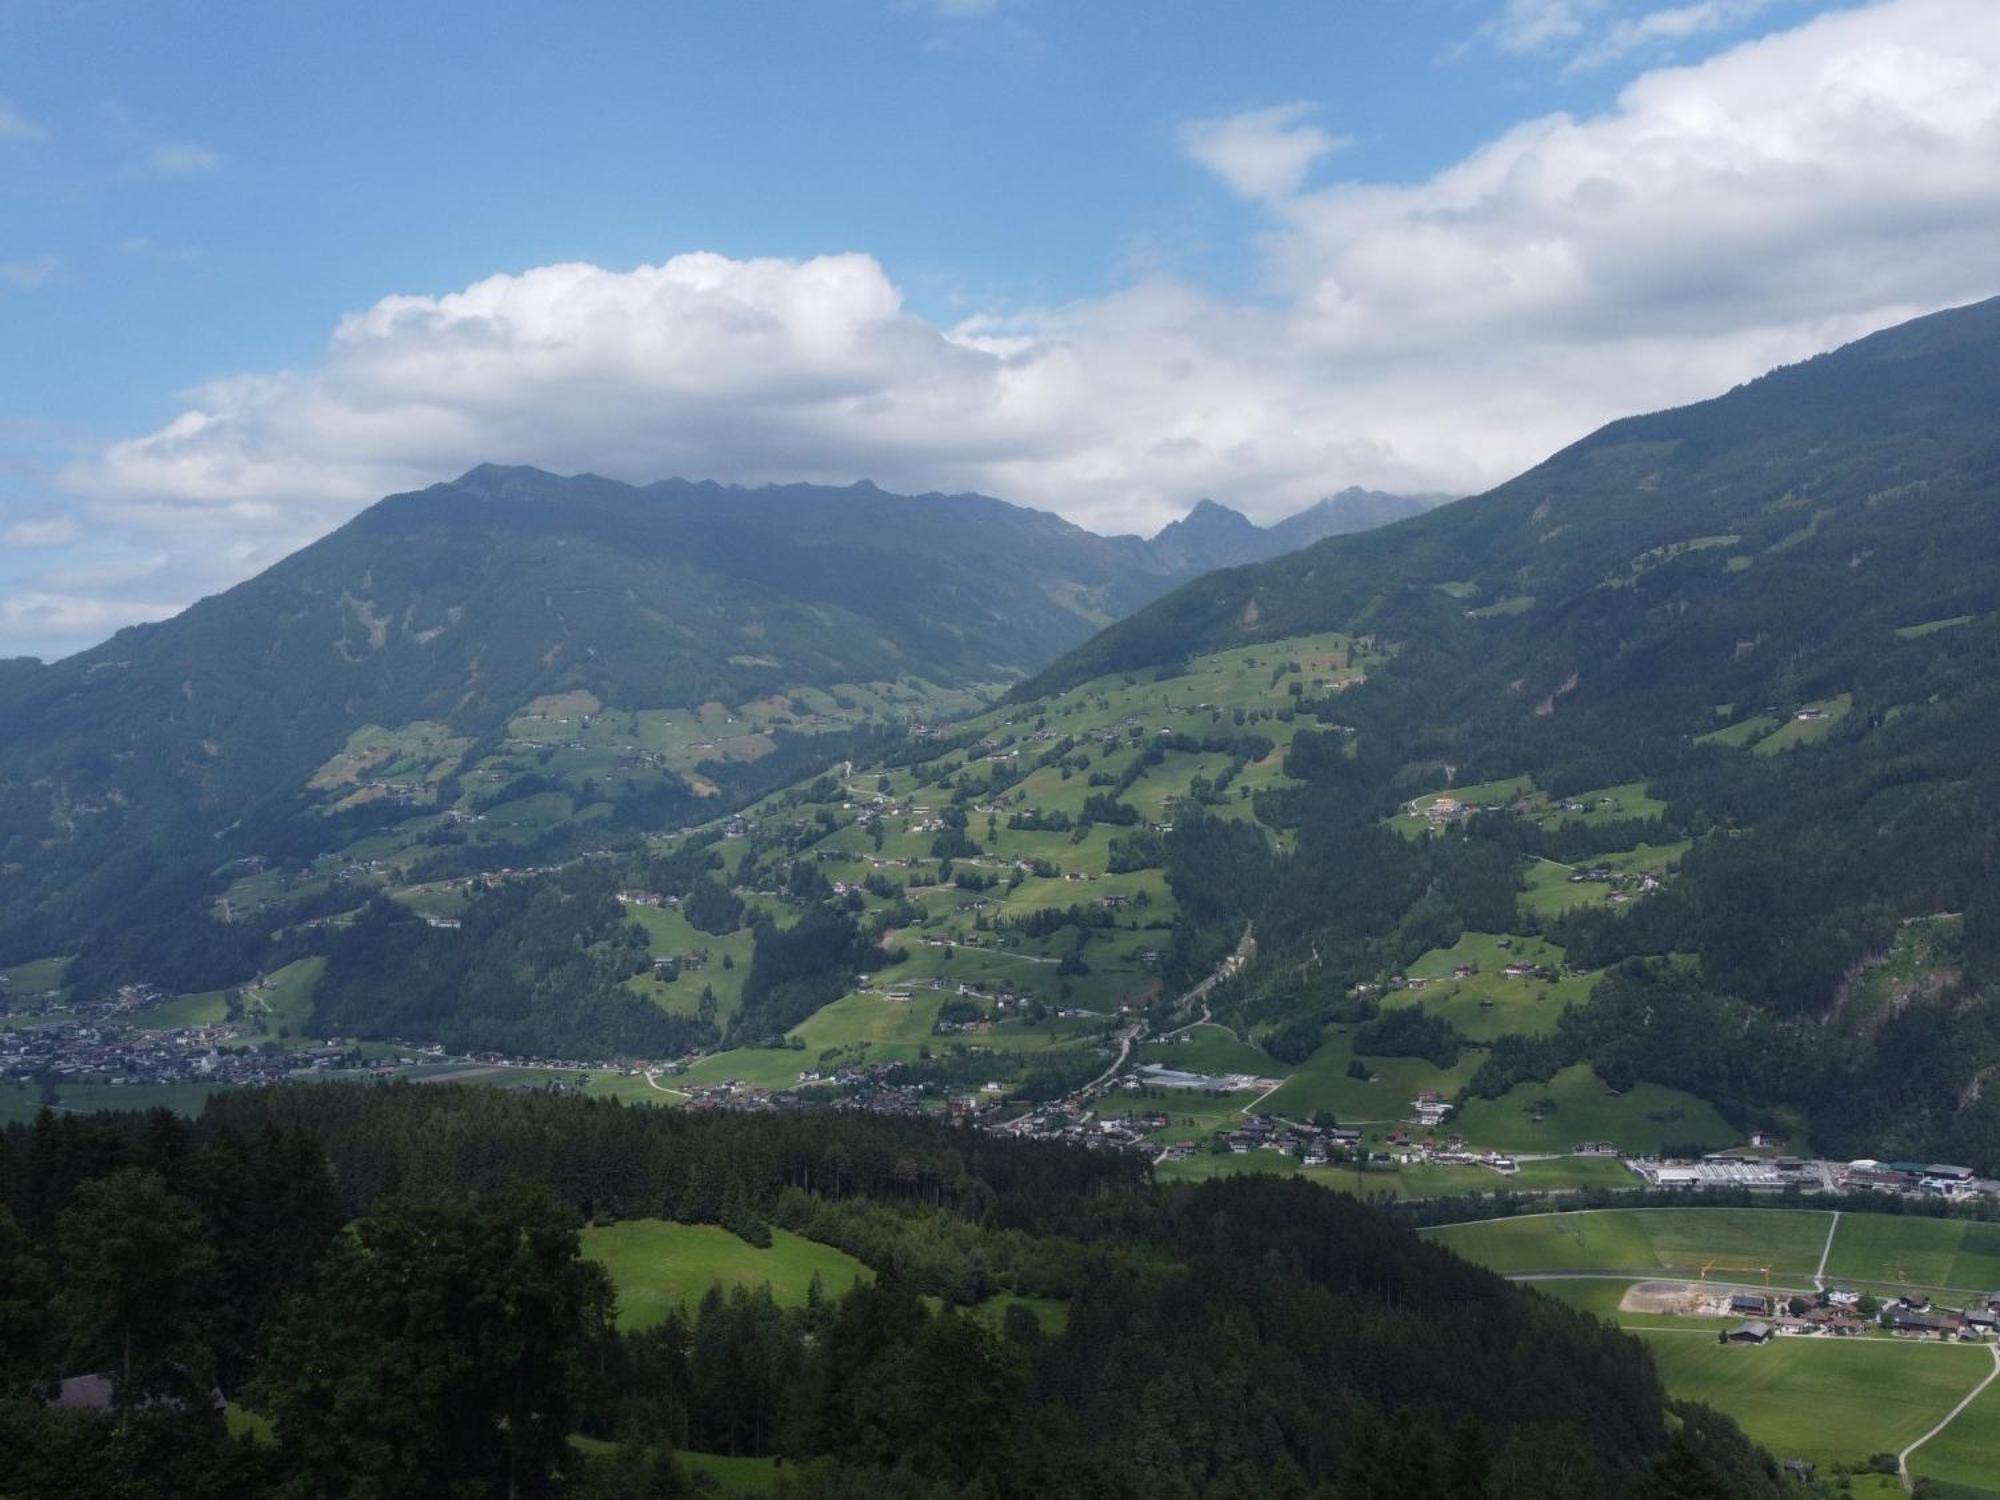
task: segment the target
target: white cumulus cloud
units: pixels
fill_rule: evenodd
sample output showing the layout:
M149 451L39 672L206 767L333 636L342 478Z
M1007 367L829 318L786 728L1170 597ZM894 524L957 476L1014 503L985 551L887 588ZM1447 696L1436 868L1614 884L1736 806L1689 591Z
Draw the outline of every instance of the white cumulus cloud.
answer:
M1233 301L1165 277L1060 308L1003 309L947 326L911 312L886 268L862 252L783 262L691 253L627 270L566 263L495 276L452 293L392 296L343 320L311 367L231 376L189 393L184 412L156 431L113 444L63 477L93 525L172 556L147 592L211 587L266 563L377 497L495 460L645 479L677 474L748 482L872 478L897 489L981 489L1105 529L1152 529L1206 494L1270 521L1343 485L1472 490L1500 480L1613 416L1694 399L1906 316L2000 292L2000 7L1987 0L1883 0L1635 80L1601 116L1530 119L1424 181L1303 187L1333 143L1295 107L1191 127L1184 149L1267 213L1265 296Z
M1189 156L1218 176L1238 195L1252 199L1276 198L1296 193L1312 165L1349 143L1308 122L1315 107L1302 101L1220 117L1192 120L1183 125L1180 139Z

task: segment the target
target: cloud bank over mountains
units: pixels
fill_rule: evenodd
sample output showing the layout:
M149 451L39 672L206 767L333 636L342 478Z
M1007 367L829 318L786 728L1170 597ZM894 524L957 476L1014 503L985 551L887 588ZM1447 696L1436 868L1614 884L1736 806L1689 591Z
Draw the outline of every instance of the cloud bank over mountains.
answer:
M691 253L625 271L570 263L493 276L448 295L393 295L343 320L313 367L227 376L192 392L176 419L71 466L59 479L84 526L165 558L145 593L183 599L246 575L388 491L419 486L489 459L643 479L679 474L743 481L874 479L893 489L980 489L1106 530L1153 530L1208 494L1267 522L1348 483L1401 490L1479 490L1618 414L1692 400L1908 315L2000 292L2000 9L1987 0L1890 0L1817 18L1694 64L1641 74L1601 116L1532 118L1422 182L1315 184L1344 144L1301 102L1185 124L1180 149L1263 215L1258 296L1232 299L1164 276L1070 306L996 309L946 326L910 311L889 270L862 250L791 262ZM1654 26L1694 35L1704 16L1674 13ZM1561 33L1575 7L1543 7L1545 35Z

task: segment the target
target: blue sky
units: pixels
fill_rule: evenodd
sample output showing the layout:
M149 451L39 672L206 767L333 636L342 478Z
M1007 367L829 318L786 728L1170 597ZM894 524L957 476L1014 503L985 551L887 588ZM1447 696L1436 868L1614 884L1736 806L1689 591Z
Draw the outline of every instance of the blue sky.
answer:
M1990 238L1995 7L1950 0L1835 7L1804 0L1321 0L1315 4L1004 0L522 5L19 3L0 9L0 336L15 357L0 362L0 653L62 654L247 575L382 493L495 458L650 477L877 479L907 488L982 488L1104 528L1149 529L1207 493L1269 520L1348 482L1477 488L1628 406L1688 397L1904 313L1991 291L1974 270ZM1863 226L1839 261L1799 279L1704 260L1704 244L1782 255L1783 232L1753 233L1688 166L1756 141L1753 168L1794 175L1800 153L1833 181L1834 209L1906 173L1894 159L1849 169L1856 76L1863 109L1915 117L1964 178L1924 184L1929 239ZM1959 118L1936 110L1943 74L1907 65L1911 46L1973 61ZM1489 408L1462 393L1520 384L1526 349L1555 373ZM1689 237L1688 266L1659 266L1663 221ZM1826 82L1779 109L1762 96L1797 88L1803 58ZM1599 178L1633 188L1625 209L1589 198ZM1694 129L1690 97L1742 118ZM1494 266L1503 292L1454 306Z

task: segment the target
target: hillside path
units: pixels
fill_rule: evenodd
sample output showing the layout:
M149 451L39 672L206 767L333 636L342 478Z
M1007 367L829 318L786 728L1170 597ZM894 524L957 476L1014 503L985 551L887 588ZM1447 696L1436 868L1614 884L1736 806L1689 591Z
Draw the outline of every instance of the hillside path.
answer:
M661 1084L653 1072L646 1072L642 1074L649 1086L655 1090L690 1099L694 1096L684 1091Z
M1819 1262L1813 1277L1815 1290L1825 1291L1824 1279L1827 1264L1841 1218L1841 1211L1837 1209L1832 1211L1832 1218Z

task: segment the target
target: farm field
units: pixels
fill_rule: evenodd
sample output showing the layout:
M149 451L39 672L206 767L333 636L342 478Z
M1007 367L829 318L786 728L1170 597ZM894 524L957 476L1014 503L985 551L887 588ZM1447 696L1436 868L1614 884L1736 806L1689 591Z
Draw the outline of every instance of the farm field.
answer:
M1708 1267L1711 1279L1749 1283L1763 1280L1766 1267L1775 1285L1809 1286L1833 1222L1830 1213L1818 1210L1661 1208L1596 1210L1442 1226L1423 1231L1428 1238L1489 1269L1509 1275L1549 1272L1630 1271L1642 1276L1659 1273L1696 1278Z
M605 1266L617 1293L617 1325L626 1331L659 1324L675 1306L692 1311L711 1286L770 1286L774 1300L786 1306L803 1305L815 1274L829 1294L843 1293L854 1280L873 1280L873 1273L861 1262L832 1247L775 1228L769 1249L756 1248L722 1227L655 1220L635 1220L585 1229L582 1238L584 1256Z
M1897 1452L1940 1420L1991 1368L1991 1354L1983 1348L1909 1343L1887 1339L1775 1340L1764 1346L1723 1345L1705 1331L1683 1333L1653 1329L1639 1331L1653 1353L1667 1391L1677 1397L1705 1402L1733 1417L1749 1435L1780 1459L1798 1457L1820 1465L1864 1463L1872 1454Z
M230 1085L204 1082L160 1084L75 1084L62 1086L58 1092L57 1111L87 1113L108 1110L144 1111L161 1107L182 1115L196 1115L211 1094ZM31 1121L41 1108L33 1089L0 1089L0 1121Z
M1995 1381L1941 1432L1910 1456L1911 1473L1936 1484L1939 1500L1993 1500L2000 1495L2000 1381Z
M1631 1177L1615 1159L1565 1158L1524 1163L1517 1174L1505 1177L1485 1167L1442 1165L1372 1165L1360 1172L1349 1166L1305 1169L1293 1158L1271 1151L1256 1151L1241 1155L1200 1154L1159 1164L1154 1171L1161 1182L1198 1181L1217 1176L1261 1172L1285 1176L1300 1175L1327 1188L1364 1198L1421 1199L1463 1196L1495 1192L1563 1192L1589 1187L1619 1187Z
M1497 1099L1470 1099L1453 1119L1451 1126L1476 1146L1520 1153L1566 1152L1584 1141L1612 1141L1627 1153L1653 1153L1663 1145L1697 1143L1710 1148L1728 1145L1740 1136L1709 1104L1693 1095L1654 1084L1638 1084L1622 1094L1613 1094L1586 1063L1564 1068L1547 1081L1522 1083Z
M2000 1224L1894 1215L1843 1214L1827 1263L1827 1277L1869 1285L1917 1287L1936 1290L1990 1292L2000 1287Z

